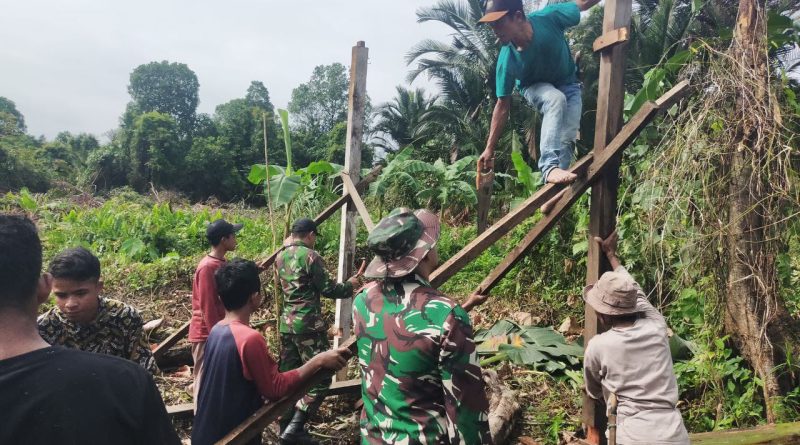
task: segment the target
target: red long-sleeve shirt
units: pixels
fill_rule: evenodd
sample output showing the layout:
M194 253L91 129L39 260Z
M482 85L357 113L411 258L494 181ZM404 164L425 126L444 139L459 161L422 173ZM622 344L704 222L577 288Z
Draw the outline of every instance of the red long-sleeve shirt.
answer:
M190 342L205 342L213 326L225 317L225 309L218 295L214 278L214 274L226 261L206 255L199 263L194 275L192 291L192 315L188 337Z

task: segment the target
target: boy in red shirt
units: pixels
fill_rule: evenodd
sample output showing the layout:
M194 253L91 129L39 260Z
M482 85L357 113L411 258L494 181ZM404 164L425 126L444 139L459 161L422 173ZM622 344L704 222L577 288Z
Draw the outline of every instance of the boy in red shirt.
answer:
M328 350L313 357L301 367L284 373L279 372L277 364L270 354L265 340L260 333L249 326L250 316L262 304L261 287L258 268L254 262L236 259L219 268L214 276L221 302L225 305L226 317L213 327L207 339L205 355L205 372L200 384L199 396L192 434L192 445L214 444L268 401L275 401L287 395L321 369L336 370L344 367L351 353L346 349ZM250 444L261 444L258 436Z
M206 236L212 247L212 251L202 259L197 267L194 275L192 291L192 317L190 323L188 338L192 346L192 353L194 365L193 372L194 381L193 386L193 398L196 410L200 382L202 378L204 365L204 351L207 337L213 326L225 317L225 309L218 296L216 285L214 279L214 274L226 261L225 257L228 252L236 250L237 244L236 233L244 226L240 224L232 224L222 219L218 219L207 226Z

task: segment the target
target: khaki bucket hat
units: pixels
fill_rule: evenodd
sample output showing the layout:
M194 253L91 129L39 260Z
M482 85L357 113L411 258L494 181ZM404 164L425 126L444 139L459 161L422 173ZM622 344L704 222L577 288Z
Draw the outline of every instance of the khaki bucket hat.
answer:
M609 315L624 315L638 312L636 306L638 290L636 283L628 274L615 272L605 272L594 285L589 285L584 288L583 295L584 300L588 304L598 313Z

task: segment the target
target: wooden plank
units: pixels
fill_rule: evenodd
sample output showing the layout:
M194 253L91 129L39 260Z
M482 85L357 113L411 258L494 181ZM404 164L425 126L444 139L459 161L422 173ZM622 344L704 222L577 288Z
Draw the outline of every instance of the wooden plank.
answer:
M329 388L327 395L341 395L356 394L360 393L361 389L361 379L352 379L350 380L345 380L341 381L333 382Z
M596 158L600 157L608 145L621 129L623 120L625 56L626 43L622 42L600 53L600 68L598 81L597 108L594 145L593 151ZM596 236L605 238L614 230L616 222L617 193L619 178L619 156L608 156L603 175L593 184L590 205L589 240ZM605 412L597 402L584 393L582 419L587 428L587 436L590 442L605 443L604 431L606 422ZM608 33L620 28L629 28L631 19L632 0L606 0L604 7L603 34ZM602 273L610 269L608 261L594 242L590 242L587 258L587 283L594 283ZM591 338L598 333L598 328L596 315L589 305L585 305L584 345L588 345Z
M169 419L189 419L194 417L194 405L191 403L184 404L172 405L167 405L166 408Z
M363 41L359 41L352 49L348 110L348 114L344 173L354 182L358 182L361 166L361 144L363 139L366 101L366 87L368 60L368 49ZM342 213L337 279L341 283L354 274L357 230L357 225L355 219L357 208L352 198ZM352 298L336 300L333 343L336 347L351 336L352 312ZM341 370L337 375L337 379L346 379L346 373ZM342 193L348 192L346 186Z
M186 337L189 331L190 322L188 321L180 327L166 339L157 346L155 350L153 350L153 357L157 360L173 346L179 341L185 337Z
M374 224L366 207L349 175L342 173L341 175L345 188L349 193L350 198L355 206L362 220L368 231L372 231Z
M345 193L321 212L314 219L318 226L328 219L340 209L344 205L351 201L349 193ZM384 166L380 165L372 169L368 175L356 185L356 189L361 193L366 190L368 185L376 180L382 171L383 167ZM282 249L279 248L267 257L258 263L259 267L263 268L267 268L273 264L278 254Z
M297 401L307 393L309 389L332 375L331 371L321 370L311 376L311 378L301 385L291 394L277 401L266 404L249 417L220 440L216 445L236 445L245 444L253 438L258 436L271 423L294 406ZM342 342L341 346L348 348L355 356L356 352L356 347L355 336Z
M581 195L603 174L604 170L613 165L613 158L621 153L629 144L633 142L642 129L656 116L657 112L669 108L668 104L672 104L688 91L688 82L682 82L664 95L661 107L657 102L646 102L611 142L600 156L594 160L582 176L567 188L565 193L551 211L537 223L523 239L482 282L475 292L482 294L489 293L499 282L550 229Z
M435 288L440 286L497 241L523 221L534 214L540 207L559 192L565 186L560 184L546 184L530 197L490 227L433 272L430 277L430 281ZM592 162L592 155L588 155L577 162L569 171L579 175L583 174Z
M786 444L795 444L800 443L800 422L766 425L751 429L742 429L723 431L718 431L694 434L690 434L690 443L697 445L729 445Z
M627 27L619 28L607 32L596 39L593 43L593 51L596 52L610 48L621 43L627 42L629 38L629 31Z

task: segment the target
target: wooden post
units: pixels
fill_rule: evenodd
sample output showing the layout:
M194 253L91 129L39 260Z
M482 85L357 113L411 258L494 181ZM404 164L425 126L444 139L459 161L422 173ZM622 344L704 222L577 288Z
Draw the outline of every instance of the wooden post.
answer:
M359 41L352 49L352 58L350 70L349 106L348 113L344 174L348 175L353 183L358 183L361 165L361 145L365 115L367 62L368 62L368 49L363 41ZM357 227L356 221L357 209L351 200L342 210L340 242L337 279L341 282L349 278L354 273L354 268ZM352 298L336 300L334 347L337 347L351 336L352 310ZM335 375L337 380L346 379L346 368ZM348 187L343 187L343 194L348 193Z
M596 159L600 157L607 144L614 138L621 128L624 96L625 51L628 43L623 43L603 49L600 55L600 68L598 86L594 153ZM587 262L587 284L596 282L600 275L610 268L606 258L591 239L595 236L606 237L615 229L617 192L619 180L619 157L618 155L598 182L593 185L590 208L589 234L590 238ZM583 401L583 421L587 428L587 438L596 443L605 443L604 431L606 422L604 410L592 399L584 394ZM605 0L603 31L604 35L617 29L630 27L632 0ZM585 309L585 319L584 340L586 345L598 331L596 313L587 305Z

